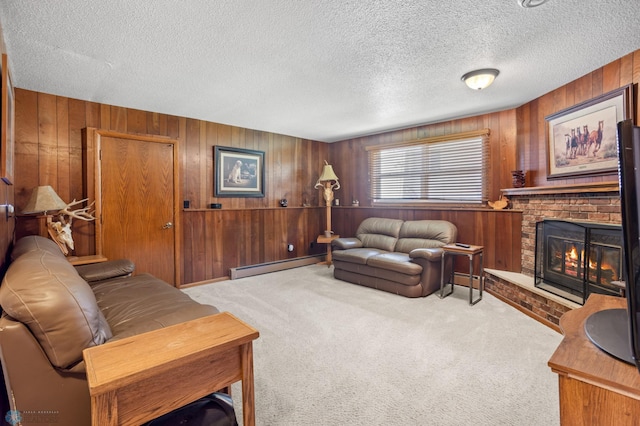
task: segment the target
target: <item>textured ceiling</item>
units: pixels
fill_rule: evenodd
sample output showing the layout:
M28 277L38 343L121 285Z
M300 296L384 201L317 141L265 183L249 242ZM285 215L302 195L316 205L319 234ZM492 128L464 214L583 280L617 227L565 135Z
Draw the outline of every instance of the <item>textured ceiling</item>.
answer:
M506 109L521 105L633 51L640 48L639 3L629 0L550 0L539 8L523 9L519 0L452 1L418 0L80 0L3 0L0 4L0 17L16 87L96 102L182 116L316 140L330 142L373 133ZM500 74L492 86L479 92L468 89L459 79L466 71L487 67L499 68Z

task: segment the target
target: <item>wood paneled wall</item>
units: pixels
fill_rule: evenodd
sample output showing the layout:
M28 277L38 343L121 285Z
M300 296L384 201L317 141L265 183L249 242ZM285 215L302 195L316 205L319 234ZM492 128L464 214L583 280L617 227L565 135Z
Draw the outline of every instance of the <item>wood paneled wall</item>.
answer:
M126 132L168 136L180 140L180 159L183 199L190 201L192 207L183 213L185 283L227 276L228 268L266 262L310 254L309 245L319 231L324 229L320 195L313 187L325 159L333 165L342 186L335 196L348 206L353 198L360 201L361 208L335 208L333 215L333 229L344 235L352 233L361 218L377 215L404 218L448 218L458 226L461 239L487 247L485 266L518 271L520 266L513 259L521 248L518 212L495 212L487 210L437 209L373 209L367 197L367 165L366 146L489 128L491 132L491 172L490 199L499 199L501 188L511 188L511 169L527 170L527 186L542 186L615 180L613 175L546 181L545 116L624 85L640 81L640 51L636 51L518 108L479 116L426 125L328 144L275 134L180 117L88 102L16 89L16 182L12 188L1 185L0 196L11 201L15 189L15 204L18 211L24 206L31 191L37 185L51 184L65 200L82 197L84 192L82 174L81 128L92 127ZM266 198L213 198L213 145L231 146L266 151ZM9 245L11 225L0 225L0 249ZM18 218L17 233L24 233L30 226L26 219ZM214 202L223 203L223 211L206 210L207 205ZM281 198L288 198L290 208L283 209L277 204ZM293 255L285 251L287 242L297 245ZM81 255L91 248L80 243ZM312 208L301 208L302 203L309 204Z
M510 172L516 168L516 139L517 133L515 109L506 111L428 125L342 141L330 144L329 149L329 155L335 172L340 179L341 189L334 195L341 200L343 205L350 205L353 199L359 200L361 206L372 206L368 197L368 163L366 147L413 140L431 137L485 129L490 129L490 154L491 168L489 198L496 201L499 197L501 188L510 187L512 178Z
M183 229L184 235L183 248L185 260L183 270L185 283L201 282L208 279L228 276L230 268L296 258L325 251L323 247L318 246L314 243L321 229L324 229L325 207L288 207L282 208L215 210L200 210L185 212L183 216ZM287 251L287 244L293 244L295 249L291 252Z
M185 250L182 256L187 278L184 283L228 276L228 268L290 258L308 254L311 238L323 229L324 210L320 206L320 193L313 188L328 153L327 144L265 132L256 131L204 121L89 102L25 90L16 89L16 163L15 202L19 212L24 207L33 188L39 185L51 185L65 201L82 198L84 191L82 156L82 128L89 127L131 133L167 136L179 140L180 169L182 198L190 201L191 208L183 212ZM265 151L265 198L217 198L213 196L213 148L216 144ZM35 220L23 216L18 218L17 236L35 233ZM74 233L77 245L76 255L92 254L88 237ZM224 210L215 212L206 209L210 203L222 203ZM281 208L278 202L287 197L290 208ZM297 247L292 254L286 251L287 242ZM303 203L314 207L302 209ZM239 232L239 228L252 230Z
M501 188L512 188L511 170L520 169L527 171L527 186L547 186L610 181L618 179L615 173L603 175L557 180L547 180L545 117L556 112L631 83L635 83L635 92L640 78L640 49L557 89L515 109L429 125L421 126L338 142L329 146L330 159L343 187L335 195L342 200L342 205L350 205L352 199L359 199L360 206L372 207L368 195L368 165L365 147L487 128L491 129L491 162L490 199L498 200ZM508 254L520 253L521 238L520 219L513 218L514 212L486 212L478 210L425 210L408 208L392 209L369 208L362 213L351 213L356 209L334 209L334 229L342 234L354 232L358 219L365 216L437 218L448 217L459 227L459 239L470 243L484 245L487 252L485 267L520 272L520 260ZM636 105L636 123L640 116Z
M0 269L0 277L4 276L5 271L8 266L8 254L12 245L15 226L15 217L9 217L7 209L9 205L15 206L14 195L14 186L6 184L4 181L0 181ZM0 25L0 53L6 53L6 48L3 33ZM5 408L9 406L2 405L7 396L1 391L0 402L0 408ZM6 410L1 411L5 412Z
M0 258L0 277L4 276L5 271L8 266L8 255L12 245L15 226L15 217L7 215L7 210L9 205L15 205L14 198L14 189L13 185L7 185L4 181L0 181L0 252L2 255Z
M516 109L518 133L517 142L517 168L527 170L527 186L546 186L613 181L617 181L617 172L589 177L579 177L564 179L547 180L546 129L545 117L551 114L632 83L634 84L635 98L637 99L638 83L640 79L640 49L606 65L578 79ZM637 124L640 116L636 102L635 119Z
M367 217L376 217L395 218L405 220L446 220L456 225L458 232L458 241L463 241L470 244L485 246L483 257L484 267L510 271L520 271L521 255L521 248L513 245L520 242L522 222L522 212L512 210L498 211L487 209L449 209L427 208L405 208L401 209L369 207L337 207L333 209L334 231L341 236L353 236L360 222ZM468 261L462 257L456 260L457 270L468 272Z
M520 272L521 220L521 212L505 211L501 212L485 209L435 208L428 209L412 208L373 208L368 197L368 159L365 147L451 134L490 128L490 199L497 200L500 196L500 189L511 186L512 178L510 172L516 168L516 110L509 110L500 112L396 131L334 143L329 146L330 158L334 169L341 182L341 189L336 192L335 197L341 199L341 204L348 207L353 199L359 200L361 208L346 207L334 209L333 216L334 230L341 235L353 235L359 222L364 218L374 216L399 218L407 220L420 219L440 219L449 220L457 226L459 231L458 241L485 246L485 267Z

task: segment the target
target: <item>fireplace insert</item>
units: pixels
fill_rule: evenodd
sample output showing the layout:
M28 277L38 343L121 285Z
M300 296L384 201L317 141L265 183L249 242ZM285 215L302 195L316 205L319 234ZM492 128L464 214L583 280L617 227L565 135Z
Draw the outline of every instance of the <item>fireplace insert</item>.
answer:
M535 285L557 295L583 305L591 293L597 293L620 296L622 285L622 231L619 225L546 219L536 223L535 278Z

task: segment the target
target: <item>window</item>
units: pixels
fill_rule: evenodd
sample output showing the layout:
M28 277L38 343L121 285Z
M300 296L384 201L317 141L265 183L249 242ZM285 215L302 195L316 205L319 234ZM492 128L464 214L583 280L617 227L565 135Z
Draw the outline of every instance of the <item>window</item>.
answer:
M390 145L369 147L369 166L370 194L373 202L444 202L467 203L485 203L488 197L489 129L476 132L470 132Z

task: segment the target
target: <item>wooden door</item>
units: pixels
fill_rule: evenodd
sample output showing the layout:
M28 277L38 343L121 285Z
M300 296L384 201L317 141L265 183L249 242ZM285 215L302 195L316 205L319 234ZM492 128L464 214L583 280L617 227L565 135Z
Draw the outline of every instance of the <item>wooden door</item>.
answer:
M100 220L96 230L96 242L102 245L101 253L109 259L128 258L135 263L137 273L147 272L173 285L179 286L178 239L178 213L177 204L179 200L176 167L177 148L175 140L155 137L121 134L96 130L94 134L95 162L95 185L96 201L96 211Z

